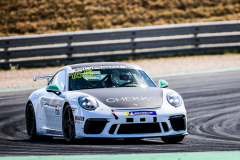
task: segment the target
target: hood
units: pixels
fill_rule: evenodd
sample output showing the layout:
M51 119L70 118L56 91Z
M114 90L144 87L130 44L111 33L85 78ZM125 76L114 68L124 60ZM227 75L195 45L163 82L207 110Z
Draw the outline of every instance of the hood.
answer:
M79 92L82 92L90 95L96 98L109 107L122 109L127 108L147 108L161 106L163 101L163 92L161 88L153 87L142 88L140 87L122 87L120 88L109 88L93 89L79 90Z

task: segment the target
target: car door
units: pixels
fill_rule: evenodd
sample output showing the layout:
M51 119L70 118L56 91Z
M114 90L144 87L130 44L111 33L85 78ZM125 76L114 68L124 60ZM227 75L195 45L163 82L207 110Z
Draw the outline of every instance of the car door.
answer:
M52 92L46 92L45 96L43 98L43 108L46 118L46 124L48 128L53 129L61 130L62 128L62 111L65 100L65 99L63 95L65 91L66 85L66 72L65 70L61 70L56 74L55 75L49 83L49 85L51 84L57 84L61 92L60 96Z

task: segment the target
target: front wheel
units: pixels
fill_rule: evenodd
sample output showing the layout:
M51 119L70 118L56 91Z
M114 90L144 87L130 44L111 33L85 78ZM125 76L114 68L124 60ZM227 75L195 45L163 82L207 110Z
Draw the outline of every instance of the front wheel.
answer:
M168 144L173 144L181 142L184 138L184 136L179 136L173 137L175 136L171 137L161 137L162 141L163 141Z
M62 125L64 137L66 141L70 143L71 142L74 140L75 134L75 127L73 115L70 105L68 105L64 108L63 112Z

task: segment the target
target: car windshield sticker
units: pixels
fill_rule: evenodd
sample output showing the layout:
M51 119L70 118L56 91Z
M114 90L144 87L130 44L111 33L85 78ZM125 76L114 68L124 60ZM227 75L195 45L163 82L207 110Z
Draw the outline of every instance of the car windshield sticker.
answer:
M142 115L157 115L156 112L157 111L136 111L134 112L125 112L126 117L127 116L131 116Z
M72 76L72 79L83 78L85 76L92 76L93 74L92 70L87 70L83 71L80 71L68 74L70 75L68 76Z

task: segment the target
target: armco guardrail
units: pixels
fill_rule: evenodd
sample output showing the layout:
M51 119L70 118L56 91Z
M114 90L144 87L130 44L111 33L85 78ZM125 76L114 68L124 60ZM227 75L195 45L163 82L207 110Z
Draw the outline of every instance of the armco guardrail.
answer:
M169 25L143 27L102 30L85 31L35 35L10 37L4 37L0 38L0 59L6 60L0 63L1 66L12 64L29 65L36 65L42 63L50 63L54 64L57 61L70 61L71 64L74 60L78 60L82 62L87 61L93 61L117 59L132 57L139 55L152 56L156 55L165 56L175 54L183 54L187 53L196 54L200 54L216 52L222 52L225 50L239 50L240 45L235 43L240 41L240 21L224 21L220 22L196 23L185 24ZM68 55L68 57L54 57L41 59L39 56L52 56L55 55ZM38 57L30 60L10 60L13 58L26 58L29 57ZM110 51L121 51L117 53L113 53ZM72 55L76 53L80 53L83 55ZM173 48L160 48L162 47L175 47ZM98 53L100 52L109 52L107 53ZM85 54L87 53L96 53L94 54ZM156 47L158 49L151 50ZM142 50L140 49L150 49L148 50Z

